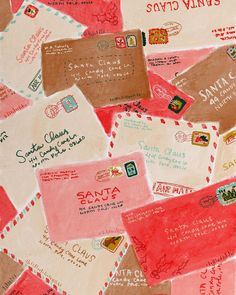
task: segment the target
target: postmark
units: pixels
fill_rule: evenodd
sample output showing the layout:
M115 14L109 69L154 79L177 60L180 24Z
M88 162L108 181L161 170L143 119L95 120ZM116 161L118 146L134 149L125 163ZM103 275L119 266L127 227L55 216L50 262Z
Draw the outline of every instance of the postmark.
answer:
M104 40L102 40L97 43L97 47L100 51L104 51L108 49L109 49L110 45L108 41Z
M32 18L35 18L37 15L39 11L40 10L36 7L32 5L28 5L25 10L24 13L26 15Z
M102 249L101 244L101 239L93 239L91 243L93 249L99 251L97 250L101 250Z
M227 49L227 53L234 62L236 59L236 46L234 47L232 46Z
M168 33L169 38L170 36L174 36L178 35L181 31L182 29L182 25L179 23L174 21L170 21L165 23L162 25L162 28L166 29Z
M105 170L101 170L97 172L95 176L95 180L99 182L105 182L110 180L110 173L108 169L103 169Z
M160 28L156 28L154 29L150 29L149 32L149 43L150 45L167 44L169 41L168 35L168 31L166 29Z
M130 161L124 164L124 165L127 177L130 178L138 175L138 172L137 167L135 161Z
M137 39L135 35L127 35L126 38L127 45L129 48L133 48L137 47Z
M234 130L226 134L223 138L223 141L227 144L225 145L229 145L236 141L236 130Z
M125 37L123 36L119 36L115 37L116 48L121 49L127 48L126 43Z
M206 147L209 146L210 140L210 133L206 132L198 131L194 131L192 134L192 144L198 146L202 147Z
M175 96L171 101L168 106L168 109L172 111L177 114L181 112L185 106L186 105L186 101L185 101L178 96Z
M67 95L67 96L63 98L55 104L53 105L49 105L45 108L44 112L47 117L51 119L53 119L58 115L61 110L63 110L67 113L70 113L75 110L78 109L78 105L75 99L72 95Z
M199 205L203 208L209 208L213 206L218 199L216 196L206 196L202 198L199 201Z
M116 237L108 237L102 240L101 243L101 247L113 253L115 253L124 239L124 237L123 236L120 236Z
M233 183L223 186L217 189L216 192L217 197L222 205L225 206L232 205L230 204L236 203L236 182L233 182Z
M191 134L187 134L182 131L178 131L175 135L175 138L177 142L182 143L191 141L192 136Z

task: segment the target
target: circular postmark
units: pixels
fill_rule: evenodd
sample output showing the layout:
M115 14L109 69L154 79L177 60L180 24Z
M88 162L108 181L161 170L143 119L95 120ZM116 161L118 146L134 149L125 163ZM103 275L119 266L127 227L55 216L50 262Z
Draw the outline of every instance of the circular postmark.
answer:
M52 119L56 117L58 115L59 111L59 107L56 105L48 105L45 109L45 113L48 118Z
M176 141L182 143L187 141L187 136L184 132L180 131L178 131L175 135L175 137Z
M162 28L166 29L168 33L168 36L175 36L179 34L182 29L182 25L179 23L174 21L170 21L165 23L162 25Z
M102 170L97 172L95 176L95 180L99 182L105 182L110 180L111 178L110 173L108 169L104 170Z
M97 46L100 51L104 51L108 49L110 47L109 42L106 41L106 40L102 40L98 42L97 45Z
M217 200L218 200L216 196L206 196L202 198L201 198L199 202L199 205L204 208L209 208L213 206Z
M91 243L92 243L92 248L95 250L101 250L102 249L101 244L101 240L99 239L93 239Z

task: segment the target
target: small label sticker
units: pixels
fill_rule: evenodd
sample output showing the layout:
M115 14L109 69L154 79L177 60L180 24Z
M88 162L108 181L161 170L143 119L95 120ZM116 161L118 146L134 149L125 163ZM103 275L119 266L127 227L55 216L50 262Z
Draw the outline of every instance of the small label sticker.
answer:
M124 164L124 165L126 172L126 173L129 178L132 177L137 176L138 174L137 168L135 162L133 161L131 161Z
M230 184L222 187L218 188L216 192L218 198L220 202L223 206L227 206L232 204L236 202L236 182L234 182Z
M37 15L39 11L40 10L36 7L32 5L28 5L25 10L24 13L26 15L32 18L35 18Z
M73 111L78 108L78 104L77 103L72 95L68 95L68 96L62 99L61 102L64 109L67 113L69 113Z
M116 48L126 48L126 41L124 36L117 36L119 37L115 37Z
M231 58L231 59L235 61L236 59L236 47L229 47L227 51L227 53Z
M111 178L123 176L124 175L123 170L121 166L113 166L108 169L109 171L110 176Z
M224 136L223 139L223 141L227 144L225 145L229 145L236 141L236 130L232 131Z
M41 70L39 70L31 82L28 87L31 91L36 92L42 83L42 77Z
M167 44L169 40L168 39L168 31L165 29L161 28L158 28L154 29L150 29L149 32L149 42L151 45L160 44Z
M124 239L124 237L123 236L119 236L117 237L108 237L102 240L101 242L101 246L105 249L113 253L115 253L119 247L119 246Z
M192 144L195 145L203 147L205 147L209 146L210 140L210 133L198 131L194 131L192 134Z
M129 35L126 37L127 45L128 47L132 48L137 47L137 40L135 35Z
M175 113L177 113L177 114L181 112L186 104L186 102L184 100L177 96L175 96L171 101L169 105L168 104L168 109L169 109Z

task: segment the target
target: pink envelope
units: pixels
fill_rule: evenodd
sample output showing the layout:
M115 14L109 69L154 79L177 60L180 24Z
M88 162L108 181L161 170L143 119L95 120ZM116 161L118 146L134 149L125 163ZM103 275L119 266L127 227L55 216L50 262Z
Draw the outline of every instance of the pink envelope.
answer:
M10 221L14 218L17 213L17 211L14 206L11 202L7 194L2 186L0 186L0 231L4 230L3 229L7 224Z
M121 31L123 26L120 5L120 0L101 0L91 1L75 0L65 1L38 0L41 2L66 14L70 16L80 23L81 23L88 27L84 33L84 36L87 37L99 34L117 32ZM24 0L12 0L13 12L17 12L21 5Z
M60 295L60 293L59 293L43 282L43 281L28 270L21 275L21 276L17 281L17 282L10 287L5 294L6 295L50 295Z
M32 104L32 102L28 99L21 96L16 93L3 84L0 83L0 120L6 119L8 117L23 109Z
M124 229L120 215L121 211L139 206L153 200L146 178L146 172L143 155L138 152L124 156L100 161L81 164L68 165L50 169L41 169L37 171L37 176L41 192L51 240L60 242L74 239L95 237L107 235L117 235L123 233Z
M235 233L236 227L236 177L229 179L184 196L156 202L137 209L126 212L122 214L124 224L127 231L134 246L137 257L147 279L148 284L152 286L162 281L220 262L236 253L236 237Z
M127 112L132 111L141 114L146 114L154 116L158 116L176 119L180 119L188 108L192 105L194 99L184 93L168 82L163 79L158 75L149 71L148 76L152 92L152 98L148 100L146 99L125 104L115 106L111 106L99 108L95 110L97 115L103 126L107 134L110 135L112 126L112 119L114 114L121 112ZM178 97L184 101L182 107L178 109L172 109L172 100L176 97Z
M210 53L214 51L214 48L203 48L205 49L187 50L182 51L164 52L147 55L146 60L148 69L162 76L165 80L170 80L174 79L177 75L193 65L207 57Z
M188 294L195 295L202 295L200 294L209 295L231 295L236 294L236 287L235 283L236 273L236 258L223 263L203 269L197 272L192 273L178 278L172 281L171 290L171 295L183 295L183 290L188 290Z

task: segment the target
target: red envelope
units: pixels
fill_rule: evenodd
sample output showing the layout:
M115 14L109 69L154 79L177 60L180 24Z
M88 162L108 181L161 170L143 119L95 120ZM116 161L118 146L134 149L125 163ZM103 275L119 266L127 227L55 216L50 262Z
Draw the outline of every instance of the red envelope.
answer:
M148 74L149 81L152 91L152 99L145 99L138 101L120 105L97 108L95 111L104 128L106 133L110 136L112 125L112 119L114 114L121 112L127 112L132 111L141 114L148 114L148 115L172 118L177 120L181 118L185 112L193 103L194 99L190 97L160 77L160 76L149 71ZM176 97L180 98L182 102L181 108L177 110L173 110L171 106L172 104L172 100Z
M148 284L152 286L162 281L211 265L224 260L236 253L236 202L232 202L236 200L236 177L229 179L184 196L156 202L140 208L126 212L122 214L124 224L134 246L137 257L147 279ZM224 206L222 201L224 199Z
M7 194L2 186L0 186L0 231L4 230L3 229L7 224L10 221L14 218L17 213L17 211L12 203L9 198Z
M41 0L39 1L68 15L69 15L77 21L83 24L88 27L84 33L84 36L87 37L99 34L108 33L118 32L122 30L122 21L120 5L120 0L98 0L94 1L74 0L66 1L68 0L49 1L51 0ZM12 6L13 12L17 12L24 0L12 0Z
M22 275L15 284L10 287L5 294L6 295L44 295L48 294L53 295L60 295L60 293L59 293L46 284L39 278L33 274L28 270L22 274Z
M142 153L136 152L125 156L93 162L63 166L55 168L42 169L38 171L38 179L48 225L50 238L54 241L66 241L81 238L90 238L100 236L123 234L124 230L120 213L125 210L137 207L153 200L147 181L144 160Z

